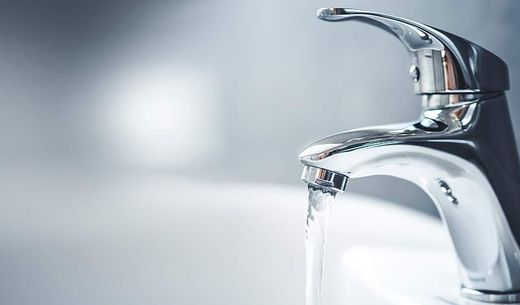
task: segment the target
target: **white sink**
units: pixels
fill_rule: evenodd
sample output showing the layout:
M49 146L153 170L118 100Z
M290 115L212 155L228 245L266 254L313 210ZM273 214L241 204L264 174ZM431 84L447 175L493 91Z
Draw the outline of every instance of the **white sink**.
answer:
M4 305L15 304L148 304L169 304L304 305L304 227L306 212L306 187L259 184L241 184L197 183L163 175L76 178L44 175L31 178L12 177L14 184L5 188L0 213L0 303ZM324 304L444 304L457 301L458 281L456 266L449 239L438 220L385 202L352 194L341 194L331 214L325 275Z

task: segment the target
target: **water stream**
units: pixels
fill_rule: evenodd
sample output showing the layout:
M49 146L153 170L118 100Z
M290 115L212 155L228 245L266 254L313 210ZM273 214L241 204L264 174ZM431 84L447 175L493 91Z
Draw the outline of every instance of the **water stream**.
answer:
M317 188L309 187L309 199L308 212L306 226L306 305L321 305L323 275L326 234L329 212L332 206L335 197L335 193L327 192Z

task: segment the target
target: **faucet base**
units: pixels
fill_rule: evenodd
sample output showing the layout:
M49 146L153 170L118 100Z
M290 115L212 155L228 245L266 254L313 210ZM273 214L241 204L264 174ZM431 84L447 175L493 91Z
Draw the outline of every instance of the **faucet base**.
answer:
M520 291L499 293L495 292L481 291L468 288L464 287L461 287L461 295L467 298L472 300L481 302L498 303L520 303Z

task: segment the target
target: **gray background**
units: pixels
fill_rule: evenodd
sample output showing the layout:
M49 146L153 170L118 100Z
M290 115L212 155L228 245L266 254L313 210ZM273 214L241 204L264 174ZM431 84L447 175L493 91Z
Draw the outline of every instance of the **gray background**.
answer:
M511 85L508 95L518 143L520 108L520 66L519 1L319 1L250 1L228 0L200 1L107 1L1 1L0 6L0 161L4 171L65 169L82 176L85 172L160 172L205 180L298 183L301 167L296 158L300 148L312 141L329 134L358 127L411 120L419 116L419 98L413 95L408 73L410 61L405 50L395 38L377 29L357 23L343 24L323 23L316 19L315 12L319 7L342 6L380 11L427 23L471 40L499 55L509 64ZM424 194L411 185L387 178L372 178L352 182L352 190L391 199L434 213L433 208Z

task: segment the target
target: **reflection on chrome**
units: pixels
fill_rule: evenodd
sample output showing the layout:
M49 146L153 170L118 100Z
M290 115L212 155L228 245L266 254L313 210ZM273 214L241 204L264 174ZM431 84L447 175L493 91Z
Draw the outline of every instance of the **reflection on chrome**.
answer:
M406 124L359 129L330 136L311 144L300 153L299 158L304 165L303 179L306 183L336 191L345 191L347 179L379 175L392 176L413 182L432 198L451 237L458 259L463 295L474 300L492 302L520 302L520 250L518 244L520 236L520 167L505 92L508 88L507 66L497 56L464 39L416 22L372 12L335 8L319 10L318 18L328 21L356 20L378 26L398 37L408 47L413 59L412 79L417 93L423 97L423 111L418 121Z

